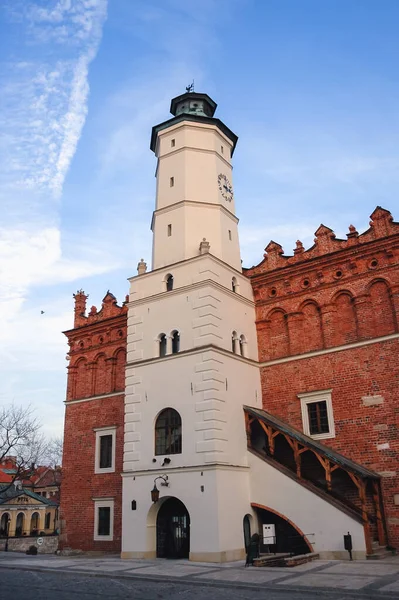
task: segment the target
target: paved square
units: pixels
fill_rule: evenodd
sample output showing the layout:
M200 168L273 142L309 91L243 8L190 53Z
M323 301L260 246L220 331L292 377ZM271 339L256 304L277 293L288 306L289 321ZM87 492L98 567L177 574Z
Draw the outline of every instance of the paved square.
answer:
M355 562L344 563L342 562L322 570L322 573L340 574L341 573L345 575L350 574L357 575L367 574L365 575L382 576L399 573L399 564L384 564L380 561L367 561L367 563L361 563L354 561Z
M209 571L210 567L202 567L192 566L188 564L174 564L169 563L154 566L142 567L131 569L129 572L133 574L152 575L166 577L183 577L203 573Z
M220 570L210 573L199 575L197 579L206 579L215 581L232 582L261 583L275 580L290 575L285 568L283 573L282 571L275 569L271 569L266 571L261 568L245 568L239 569L230 569Z
M132 568L127 564L114 564L94 563L90 562L76 565L69 565L69 571L82 571L91 572L89 571L100 572L127 571Z
M398 596L399 594L399 582L398 580L394 582L393 582L378 589L379 592L383 591L384 592L398 592Z
M363 576L351 575L339 577L333 574L313 573L309 573L300 577L289 578L289 581L285 581L279 582L279 585L303 586L314 587L326 587L357 590L375 581L375 577L369 576Z

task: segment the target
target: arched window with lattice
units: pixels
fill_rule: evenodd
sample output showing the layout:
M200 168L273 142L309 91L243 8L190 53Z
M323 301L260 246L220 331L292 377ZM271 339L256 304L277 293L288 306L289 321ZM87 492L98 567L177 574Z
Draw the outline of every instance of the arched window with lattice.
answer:
M180 414L175 410L171 408L166 408L157 417L155 425L155 455L181 454L182 450L182 426Z

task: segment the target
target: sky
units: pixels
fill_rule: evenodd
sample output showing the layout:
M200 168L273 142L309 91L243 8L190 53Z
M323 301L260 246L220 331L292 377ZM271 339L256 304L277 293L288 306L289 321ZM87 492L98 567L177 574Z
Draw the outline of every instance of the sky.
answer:
M89 304L98 306L109 288L122 302L141 257L151 263L151 220L155 195L155 158L149 148L151 127L169 118L170 99L178 95L194 80L196 91L207 93L218 103L217 116L240 137L234 156L234 185L243 263L247 268L262 261L265 247L272 238L290 255L298 238L309 248L321 222L345 238L350 223L365 231L376 204L388 208L399 221L399 36L399 3L395 0L206 0L0 0L0 404L34 405L47 436L62 434L68 349L63 332L73 325L73 293L80 288L90 295Z

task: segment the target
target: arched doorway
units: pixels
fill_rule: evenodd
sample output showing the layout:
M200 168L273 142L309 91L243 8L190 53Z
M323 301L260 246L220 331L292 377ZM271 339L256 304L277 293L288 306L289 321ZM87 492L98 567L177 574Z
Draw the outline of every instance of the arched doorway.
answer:
M8 513L4 513L1 518L0 525L0 536L4 537L8 535L9 525L10 521L10 517Z
M184 504L176 498L170 498L163 503L158 512L156 528L157 536L157 558L171 558L176 559L189 557L190 543L190 519L189 514Z
M244 537L245 551L247 552L249 546L251 535L250 515L245 515L243 521L243 529Z
M263 524L270 524L274 525L275 533L275 543L270 543L264 544L262 534L261 535L261 552L284 553L288 552L294 555L306 554L313 551L311 544L309 543L305 534L288 519L283 515L268 507L252 503L252 507L257 511L260 529L262 533Z
M24 531L24 513L18 513L16 522L16 526L15 535L18 536L22 536Z
M31 517L31 522L30 531L31 535L36 535L38 534L39 522L39 513L35 512L34 512Z

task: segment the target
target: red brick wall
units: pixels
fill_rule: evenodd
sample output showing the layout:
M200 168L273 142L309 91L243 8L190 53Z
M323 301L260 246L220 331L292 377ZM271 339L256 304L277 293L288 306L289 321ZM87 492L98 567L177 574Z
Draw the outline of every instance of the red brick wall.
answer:
M391 544L399 545L399 506L394 505L394 494L399 494L399 337L331 353L327 349L398 333L399 309L399 224L395 223L388 211L378 207L371 217L370 229L360 236L352 225L346 240L337 240L331 229L321 226L316 233L315 245L306 252L299 241L293 257L284 257L282 247L272 241L267 248L265 258L258 266L246 271L251 280L255 296L260 361L265 362L261 369L263 404L264 409L303 431L299 393L331 389L336 437L322 441L358 463L384 474L382 483ZM363 405L362 396L381 395L384 400L382 405L368 407ZM269 361L325 350L324 354L273 364ZM378 450L376 445L389 442L389 450Z
M87 296L79 291L75 296L75 329L66 332L70 348L64 433L63 478L61 497L61 527L60 546L87 551L119 552L121 548L121 519L124 417L124 402L127 320L127 305L118 306L113 295L108 293L104 299L100 312L94 306L87 317L85 314ZM95 449L96 433L94 429L116 425L115 473L95 474ZM94 498L114 498L114 538L112 542L94 541ZM77 404L73 401L90 399Z
M265 367L261 369L263 404L264 409L281 418L297 429L303 431L300 400L296 394L320 390L332 389L332 399L336 438L321 441L358 463L382 473L398 473L399 461L399 338L389 341L368 345L362 347ZM394 506L393 495L399 493L399 476L382 477L382 482L386 514L390 530L391 543L399 544L399 506ZM381 395L384 400L383 404L367 407L362 404L362 396ZM378 450L376 446L387 442L391 445L388 450Z
M62 533L60 543L62 548L66 547L91 551L119 552L121 548L121 514L123 451L124 396L120 395L114 397L74 404L66 405L64 440L63 473L61 504ZM96 432L92 429L117 425L116 437L115 473L94 474ZM114 540L110 542L94 541L94 503L92 498L114 498Z

